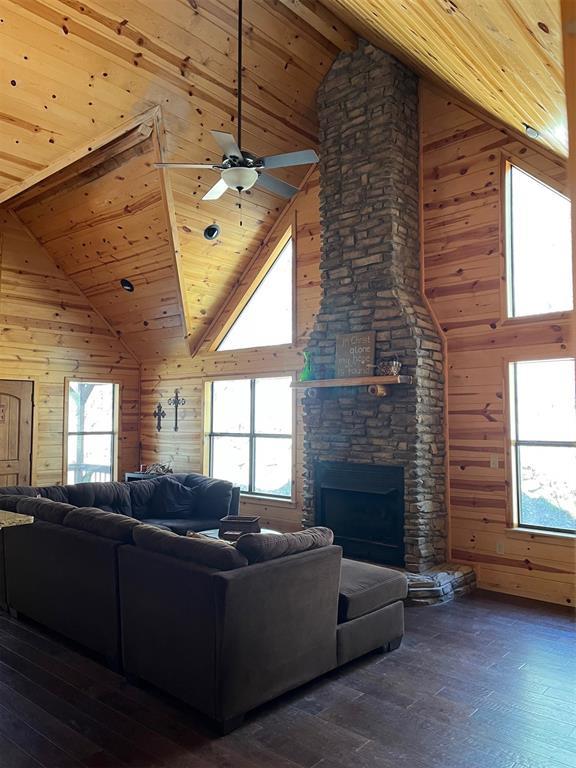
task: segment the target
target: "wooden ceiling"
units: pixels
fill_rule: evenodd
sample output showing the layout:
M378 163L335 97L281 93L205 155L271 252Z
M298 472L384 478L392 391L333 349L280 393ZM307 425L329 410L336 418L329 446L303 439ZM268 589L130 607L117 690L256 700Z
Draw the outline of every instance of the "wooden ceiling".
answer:
M210 129L235 132L236 51L236 0L0 0L0 203L7 201L36 179L84 155L127 122L158 106L164 160L199 162L220 159ZM544 143L565 155L565 123L558 2L547 0L322 0L245 0L244 148L261 155L317 146L315 99L318 86L340 50L353 50L358 32L399 56L418 71L453 87L500 119L519 129L524 121L540 129ZM165 292L143 332L144 315L123 316L117 296L116 272L92 264L86 274L95 280L84 288L97 306L108 307L111 325L128 336L139 357L169 353L163 341L187 330L193 348L237 284L287 201L255 189L243 197L242 209L231 192L216 202L201 202L202 195L216 180L215 174L182 170L163 172L170 213L159 220L159 202L149 203L150 228L128 209L114 221L137 238L155 235L163 261L174 222L176 262ZM112 175L91 180L90 204L69 215L62 207L55 222L41 211L47 199L19 212L53 255L81 282L77 269L82 247L68 227L77 225L110 191L141 195L141 183L151 184L157 197L162 190L160 173L149 166L150 156L137 155L129 161L137 185L117 184ZM175 309L174 280L180 277L184 321L178 329L176 315L163 314L167 304ZM221 226L221 236L212 243L203 238L203 228L215 221ZM278 175L297 185L309 169L303 166ZM150 251L145 249L140 270L134 261L133 277L151 266Z
M164 159L197 162L221 159L210 129L235 132L236 44L236 0L86 0L0 0L0 203L19 191L28 181L65 160L131 118L160 105ZM318 86L342 46L353 46L356 37L343 26L333 22L321 34L278 1L248 0L245 4L244 149L263 155L317 146L315 98ZM168 178L172 190L191 343L202 335L239 279L287 201L257 189L244 197L241 211L232 192L214 203L199 200L217 178L213 172L169 171ZM215 243L203 238L204 227L218 221L222 234ZM300 167L279 175L296 185L302 180L308 168Z
M324 4L361 35L398 56L417 71L449 86L506 124L522 131L524 122L538 129L542 143L566 157L568 144L562 52L562 36L559 0L369 0L323 0ZM294 7L311 4L311 0L292 0Z
M14 198L12 202L14 212L49 254L59 269L71 279L137 359L156 357L183 351L184 327L179 280L167 213L163 201L162 175L154 166L157 155L150 127L147 136L134 130L118 142L95 152ZM133 293L126 292L119 283L127 277L134 286Z

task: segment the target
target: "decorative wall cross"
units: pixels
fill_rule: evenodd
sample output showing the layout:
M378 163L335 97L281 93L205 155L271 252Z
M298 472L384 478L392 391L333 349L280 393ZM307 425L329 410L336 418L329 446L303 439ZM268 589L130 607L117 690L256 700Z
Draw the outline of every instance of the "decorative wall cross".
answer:
M162 420L166 415L162 407L161 402L159 402L153 414L157 421L156 428L158 432L162 430Z
M174 431L178 432L178 408L186 403L185 399L179 396L179 390L177 387L174 392L174 396L169 399L168 402L169 405L174 406L175 412Z

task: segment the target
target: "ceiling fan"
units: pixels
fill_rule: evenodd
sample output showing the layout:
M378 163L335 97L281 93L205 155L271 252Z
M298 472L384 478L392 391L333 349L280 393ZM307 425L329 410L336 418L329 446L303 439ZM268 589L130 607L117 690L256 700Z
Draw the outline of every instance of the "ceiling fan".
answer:
M223 152L222 160L218 163L177 163L161 162L154 164L160 168L208 169L220 172L221 179L203 196L202 200L214 200L219 198L229 189L239 192L244 192L255 186L263 188L274 194L288 198L298 191L296 187L266 173L265 170L315 163L319 161L315 150L304 150L269 156L260 157L241 149L242 127L242 42L243 0L238 1L238 36L237 141L232 134L214 130L210 132Z

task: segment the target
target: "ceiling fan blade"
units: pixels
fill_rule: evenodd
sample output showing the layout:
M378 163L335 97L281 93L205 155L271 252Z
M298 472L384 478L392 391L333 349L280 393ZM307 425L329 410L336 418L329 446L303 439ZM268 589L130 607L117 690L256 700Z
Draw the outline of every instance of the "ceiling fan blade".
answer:
M217 169L220 167L218 165L210 164L199 164L171 162L158 162L154 164L156 168L172 168L195 169Z
M203 197L202 200L214 200L218 199L228 190L228 186L224 180L220 179Z
M211 133L214 138L226 157L235 157L239 159L244 158L233 135L228 133L212 130Z
M306 164L312 164L318 162L319 158L317 154L314 150L304 150L293 152L259 158L256 163L267 169L272 168L277 168L301 165Z
M272 193L283 197L290 198L298 191L298 188L265 173L259 173L259 177L255 185L266 189Z

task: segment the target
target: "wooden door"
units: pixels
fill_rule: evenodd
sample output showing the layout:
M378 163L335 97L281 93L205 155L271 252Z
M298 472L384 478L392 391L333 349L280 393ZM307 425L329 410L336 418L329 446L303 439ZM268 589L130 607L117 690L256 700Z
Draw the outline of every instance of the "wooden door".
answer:
M10 381L0 380L0 487L30 484L31 468L32 432L33 414L33 383L28 381Z

